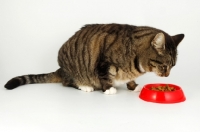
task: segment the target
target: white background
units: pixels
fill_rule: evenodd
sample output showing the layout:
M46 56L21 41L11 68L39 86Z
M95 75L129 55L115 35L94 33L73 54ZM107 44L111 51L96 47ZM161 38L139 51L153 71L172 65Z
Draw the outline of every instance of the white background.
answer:
M67 132L79 131L88 132L117 131L156 132L160 131L165 132L200 132L200 90L199 86L200 72L200 48L199 44L200 40L199 34L200 28L200 5L199 1L191 0L170 0L165 1L157 0L125 0L121 1L111 0L72 0L1 0L0 3L0 132ZM10 78L21 75L28 74L48 73L58 69L57 58L58 50L65 41L85 24L91 24L93 23L123 23L141 26L142 25L155 27L163 30L172 35L180 33L184 33L185 37L178 48L178 59L177 64L172 70L169 78L161 78L149 73L137 79L137 82L142 86L147 83L161 82L168 83L173 83L181 86L187 98L186 102L175 104L160 104L144 102L138 98L139 93L130 92L124 86L119 87L116 95L109 96L105 95L100 91L96 91L92 93L85 93L72 88L68 88L64 87L60 84L43 84L27 85L11 91L4 89L4 85Z

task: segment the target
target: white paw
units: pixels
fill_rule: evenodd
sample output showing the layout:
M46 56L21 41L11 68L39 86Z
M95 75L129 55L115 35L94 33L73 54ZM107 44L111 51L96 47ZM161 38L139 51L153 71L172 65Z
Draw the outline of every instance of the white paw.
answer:
M142 86L141 88L138 84L135 89L135 90L132 91L136 92L140 92L142 88Z
M93 87L85 86L79 86L79 90L80 88L81 90L86 92L90 92L94 91L94 88Z
M115 94L116 94L117 91L116 88L112 87L111 88L105 91L104 94L110 95Z

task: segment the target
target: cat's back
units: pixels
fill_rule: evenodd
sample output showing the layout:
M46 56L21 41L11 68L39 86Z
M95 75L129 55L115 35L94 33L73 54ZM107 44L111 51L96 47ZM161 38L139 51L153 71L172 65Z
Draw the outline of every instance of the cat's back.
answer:
M82 27L77 33L78 33L85 30L96 31L96 33L98 32L112 34L116 33L120 33L122 34L128 32L134 34L150 31L153 32L160 32L161 30L151 27L147 26L137 26L126 24L119 24L114 23L110 24L88 24Z

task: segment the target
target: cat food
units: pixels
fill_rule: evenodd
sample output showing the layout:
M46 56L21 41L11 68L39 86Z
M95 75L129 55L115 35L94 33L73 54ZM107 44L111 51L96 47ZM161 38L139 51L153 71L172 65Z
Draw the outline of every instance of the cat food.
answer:
M175 91L176 89L172 87L171 88L168 84L164 86L152 87L151 86L150 90L161 91L165 91L163 92L170 91Z

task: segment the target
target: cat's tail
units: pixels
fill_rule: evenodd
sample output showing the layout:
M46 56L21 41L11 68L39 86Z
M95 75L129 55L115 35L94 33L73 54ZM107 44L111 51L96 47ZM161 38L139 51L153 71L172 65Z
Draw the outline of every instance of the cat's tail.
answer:
M62 82L61 72L61 68L59 69L55 72L53 72L45 74L38 74L34 75L30 74L31 75L26 75L15 77L10 80L6 83L4 87L9 90L11 90L19 86L27 84L43 83L57 83Z

